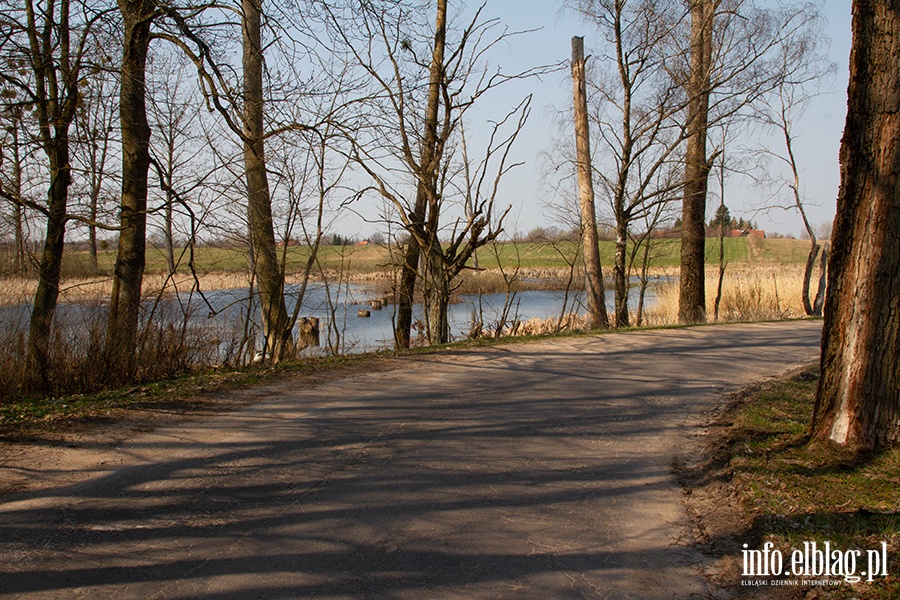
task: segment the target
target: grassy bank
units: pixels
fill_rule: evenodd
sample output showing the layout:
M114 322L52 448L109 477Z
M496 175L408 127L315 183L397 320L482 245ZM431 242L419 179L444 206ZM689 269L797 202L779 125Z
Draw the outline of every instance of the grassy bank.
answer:
M212 394L259 384L288 376L301 376L320 381L337 373L363 366L367 372L384 368L381 354L349 355L317 357L284 362L276 365L268 364L205 370L169 379L165 379L85 394L75 394L56 397L35 397L0 403L0 440L43 435L62 431L83 425L100 424L129 418L137 412L150 411L176 412L221 410L229 408L228 404L213 399Z
M817 371L810 368L794 376L749 394L730 409L713 429L712 452L704 466L687 478L697 517L713 551L732 563L729 578L739 597L870 599L900 599L900 446L879 455L859 458L832 447L810 447L805 443L818 379ZM855 571L857 576L867 569L868 551L880 549L886 542L888 556L887 577L875 576L871 583L865 575L857 583L840 576L830 578L838 585L764 586L750 593L740 582L743 578L742 550L745 543L752 549L761 549L766 542L772 542L790 568L791 553L814 541L821 550L827 541L832 549L862 551ZM736 516L703 508L705 493L705 503L737 508ZM825 579L811 576L757 579L808 580ZM742 523L737 529L716 519Z
M551 268L566 267L578 251L578 242L563 241L556 243L504 243L482 248L478 253L478 267L483 268L495 268L501 265L509 269L519 266L523 268ZM730 263L745 263L749 262L772 264L795 263L804 261L808 250L808 241L782 239L726 238L725 243L725 260ZM397 262L387 247L375 245L362 246L323 246L319 253L319 261L324 269L336 270L341 269L362 273L372 273L390 269ZM247 267L247 249L237 247L231 248L197 247L194 251L194 263L197 271L203 273L214 271L245 271ZM680 258L680 240L676 239L654 240L652 266L660 268L677 268ZM63 270L72 278L85 277L90 273L88 252L84 251L66 253ZM308 247L293 246L286 249L287 272L299 271L304 265L309 255ZM159 248L148 248L146 273L163 272L168 268L164 252ZM98 266L101 274L111 273L115 262L115 252L109 250L98 253ZM608 268L613 264L615 245L613 241L600 241L601 263ZM707 242L707 264L718 262L718 240L710 238ZM187 255L183 254L181 271L188 272Z

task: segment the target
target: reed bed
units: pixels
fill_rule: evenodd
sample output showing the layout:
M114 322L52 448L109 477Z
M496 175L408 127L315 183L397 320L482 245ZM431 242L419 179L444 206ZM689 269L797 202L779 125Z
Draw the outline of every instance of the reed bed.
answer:
M798 318L804 315L801 295L803 279L803 265L766 265L765 266L737 267L727 269L724 276L718 318L718 322L744 322ZM670 325L678 322L679 289L677 281L660 284L657 288L657 303L644 312L643 324L650 326ZM708 319L711 323L715 319L714 308L717 291L718 269L710 266L707 270L706 288Z
M71 278L61 281L59 302L103 303L111 296L113 281L111 277L93 277L91 278ZM179 273L171 277L161 272L145 273L142 289L142 296L149 299L160 293L171 293L191 290L196 281L191 274ZM0 306L9 306L32 303L37 286L37 280L32 278L6 277L0 283ZM200 290L207 291L220 289L243 288L249 286L249 278L246 273L234 272L211 272L198 275Z
M724 276L718 318L718 322L749 322L798 318L804 316L801 294L803 279L803 265L784 265L742 266L727 269ZM643 311L641 326L664 326L678 324L679 284L677 280L662 280L651 285L657 301ZM567 314L563 319L553 317L544 319L536 318L523 322L512 323L503 330L503 336L539 335L587 329L587 318L582 315ZM708 267L706 282L708 321L715 321L714 310L718 279L718 268ZM632 309L630 322L637 325L636 310Z

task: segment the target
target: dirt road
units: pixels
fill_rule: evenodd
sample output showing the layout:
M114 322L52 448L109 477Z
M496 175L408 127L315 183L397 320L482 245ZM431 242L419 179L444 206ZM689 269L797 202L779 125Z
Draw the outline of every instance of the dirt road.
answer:
M35 448L42 462L29 472L7 461L0 476L27 482L30 489L0 496L0 598L398 598L706 598L711 592L700 575L703 558L694 550L671 467L675 455L688 449L704 412L722 402L724 394L815 359L821 330L817 321L694 328L561 339L397 360L397 368L304 388L294 379L245 392L259 399L239 410L136 435L117 447Z

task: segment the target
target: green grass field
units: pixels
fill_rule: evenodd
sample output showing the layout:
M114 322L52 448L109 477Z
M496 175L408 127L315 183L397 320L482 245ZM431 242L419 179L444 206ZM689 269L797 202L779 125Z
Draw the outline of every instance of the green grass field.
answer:
M480 249L477 257L479 268L495 268L500 264L508 268L566 268L578 250L578 242L532 243L505 243L487 246ZM725 260L730 264L742 263L765 264L795 264L805 262L809 243L801 240L775 239L726 238L725 243ZM390 269L390 265L397 262L387 247L371 245L367 246L324 246L320 249L319 262L325 269L341 269L357 273L371 273ZM247 269L247 251L242 248L197 247L194 252L194 263L198 272L231 271L243 271ZM678 267L680 259L680 241L676 239L654 240L651 252L653 266L664 269ZM87 252L67 252L64 262L63 272L70 277L89 275L89 257ZM309 255L308 247L290 247L286 251L288 273L302 270ZM166 261L162 248L148 248L146 273L166 271ZM607 267L613 265L615 246L613 241L602 241L600 245L602 266ZM111 273L116 255L112 250L99 253L98 261L101 273ZM717 239L709 239L707 243L707 264L717 264L719 243ZM177 256L181 271L188 272L189 254L179 248Z

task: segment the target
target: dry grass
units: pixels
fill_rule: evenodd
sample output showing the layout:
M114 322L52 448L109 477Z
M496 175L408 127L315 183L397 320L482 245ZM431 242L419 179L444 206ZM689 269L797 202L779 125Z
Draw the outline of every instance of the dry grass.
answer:
M544 319L538 318L534 318L519 324L516 324L511 332L512 335L533 336L546 335L556 333L580 331L588 330L588 319L586 315L575 315L570 313L566 315L561 319L557 317Z
M49 346L48 363L41 379L40 390L49 397L89 393L120 383L121 375L112 363L107 362L105 352L106 323L105 314L99 310L72 319L65 327L54 326ZM219 332L203 325L195 325L188 322L188 316L175 309L159 307L153 323L144 323L141 327L137 344L134 383L171 378L197 370L207 369L219 362L221 336ZM5 321L0 327L0 406L33 394L34 382L29 383L26 377L26 352L27 324Z
M739 322L801 318L804 314L801 296L803 277L803 265L784 265L745 266L727 268L724 276L719 315L719 322ZM644 312L644 324L649 326L674 324L678 322L679 291L677 282L663 283L657 289L658 304ZM716 267L708 267L706 285L708 315L711 322L714 317L714 306L717 289L718 273Z
M804 315L801 297L803 270L802 264L751 266L730 267L725 274L718 322L746 322L798 318ZM642 326L663 326L678 324L679 287L677 280L652 285L658 301L644 312ZM569 314L561 321L556 317L531 319L525 322L516 322L505 328L502 335L539 335L587 329L587 320L586 316ZM707 273L707 304L709 311L709 320L713 322L718 270L714 267L709 267ZM632 308L631 322L636 323L636 310ZM670 275L661 271L653 275Z

